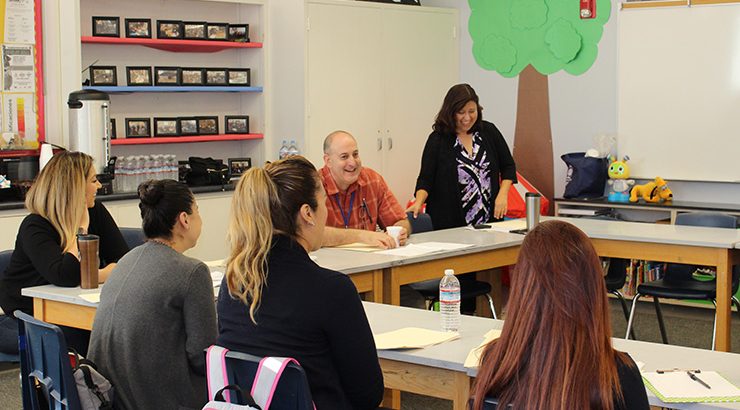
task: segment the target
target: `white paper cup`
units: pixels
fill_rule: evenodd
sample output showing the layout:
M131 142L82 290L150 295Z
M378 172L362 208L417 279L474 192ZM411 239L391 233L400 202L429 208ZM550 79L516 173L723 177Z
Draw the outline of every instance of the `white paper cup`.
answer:
M395 241L396 243L396 247L400 247L400 236L403 228L399 226L388 226L386 229L388 235L392 237Z

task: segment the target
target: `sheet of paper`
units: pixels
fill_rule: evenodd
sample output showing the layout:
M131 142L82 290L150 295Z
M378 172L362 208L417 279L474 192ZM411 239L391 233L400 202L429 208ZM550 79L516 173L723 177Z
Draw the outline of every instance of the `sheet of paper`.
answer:
M421 348L445 342L459 338L459 334L454 332L443 332L420 328L407 327L393 331L375 335L374 336L376 348L381 350L396 349L400 349Z
M388 255L412 257L444 251L461 249L474 246L470 244L449 243L443 242L425 242L423 243L416 243L397 248L380 251L376 253Z
M663 401L668 403L685 402L729 402L740 401L740 390L715 371L702 371L695 375L711 387L710 390L698 382L690 378L686 371L671 371L660 374L656 372L648 372L641 374L648 388L652 391Z
M95 292L97 293L88 293L78 295L84 300L90 303L99 303L100 301L100 297L101 293L99 292Z
M224 272L222 270L218 269L217 270L213 269L212 269L210 273L212 278L213 286L216 287L220 286L221 283L224 276Z
M509 232L513 230L525 229L527 228L525 219L512 219L514 220L509 220L501 222L493 223L491 228L485 230L489 230L501 232Z
M464 363L464 366L470 368L475 368L479 367L480 363L480 359L484 348L489 342L500 337L501 331L500 329L490 329L484 336L483 340L480 345L472 349L469 353Z

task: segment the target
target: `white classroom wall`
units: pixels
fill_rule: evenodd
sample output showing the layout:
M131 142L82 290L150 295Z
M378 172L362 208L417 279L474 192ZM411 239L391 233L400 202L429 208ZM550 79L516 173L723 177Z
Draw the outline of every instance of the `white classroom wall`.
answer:
M599 57L590 70L580 77L561 72L549 76L549 87L554 156L555 193L559 196L563 193L566 167L558 156L568 152L583 151L591 147L594 135L617 133L617 55L618 1L613 1L612 16L604 28L604 34L599 46ZM270 86L268 103L270 116L267 120L274 136L268 140L271 146L266 147L266 159L275 159L282 139L295 139L302 149L305 145L305 4L305 0L268 0L268 36L265 46L270 48L269 66ZM508 141L512 145L516 115L517 79L506 79L496 73L481 69L474 61L471 51L472 42L467 31L469 8L466 0L421 0L424 6L459 8L460 12L461 55L460 82L468 82L478 91L485 109L483 117L497 124ZM670 177L666 175L678 200L728 203L740 203L740 185L727 183L670 182ZM43 0L47 47L45 54L50 53L49 47L55 34L65 35L65 26L49 22L65 12L60 0ZM52 134L61 127L63 119L47 112L47 126ZM59 89L54 76L47 72L45 88L47 92ZM47 60L45 69L64 70L63 64L50 67ZM56 59L74 58L67 53L62 58L57 50ZM195 150L200 150L202 144L193 144ZM203 146L204 154L209 151Z

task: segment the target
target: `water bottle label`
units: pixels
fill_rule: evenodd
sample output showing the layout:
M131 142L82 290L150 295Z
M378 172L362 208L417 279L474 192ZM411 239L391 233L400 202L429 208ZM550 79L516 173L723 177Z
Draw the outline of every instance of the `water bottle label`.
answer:
M445 302L460 302L460 288L452 288L450 289L440 289L440 301L444 303Z

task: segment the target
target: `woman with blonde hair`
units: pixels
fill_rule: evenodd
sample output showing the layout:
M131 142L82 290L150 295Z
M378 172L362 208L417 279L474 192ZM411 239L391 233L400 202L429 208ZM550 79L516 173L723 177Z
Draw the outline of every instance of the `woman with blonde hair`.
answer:
M548 221L540 224L525 237L512 278L508 312L500 338L485 346L473 392L473 410L484 409L483 401L488 396L497 398L501 409L549 409L649 409L645 388L636 365L626 353L616 351L611 345L609 311L601 263L588 237L573 225L560 221Z
M79 152L64 151L54 155L37 177L27 194L25 204L30 214L24 218L19 228L14 250L8 268L0 274L0 305L7 316L0 317L0 352L18 352L18 331L16 321L11 315L16 309L33 315L33 303L31 298L21 296L21 289L46 284L68 287L80 286L80 269L79 252L76 239L77 233L88 233L100 236L99 253L101 258L100 281L105 281L115 264L129 249L114 220L102 204L94 199L100 186L96 176L92 156ZM82 353L86 352L89 333L63 328L70 344Z
M217 303L219 330L218 344L227 348L259 356L291 357L297 359L306 372L314 403L318 409L368 409L377 407L383 397L383 381L372 334L355 286L346 275L320 267L310 259L308 253L321 247L327 214L326 195L315 167L303 157L295 156L246 171L238 182L233 196L229 230L231 246L226 272Z

